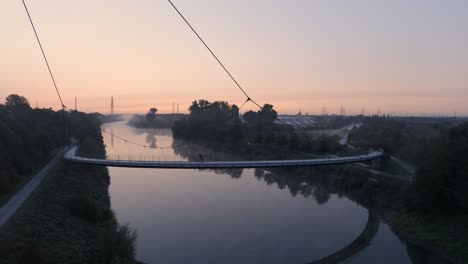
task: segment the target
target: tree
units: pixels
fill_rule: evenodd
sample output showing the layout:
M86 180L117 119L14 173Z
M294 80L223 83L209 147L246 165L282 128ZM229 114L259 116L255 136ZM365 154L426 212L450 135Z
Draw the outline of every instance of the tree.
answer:
M243 114L243 119L249 124L253 125L257 125L257 113L253 111L249 111Z
M31 109L28 100L22 96L16 95L11 95L6 98L5 104L0 104L0 159L2 163L2 167L0 170L0 195L4 194L14 189L18 183L25 179L24 177L32 173L38 168L42 166L52 152L64 144L64 129L68 132L68 136L81 141L86 137L101 138L100 123L95 114L86 114L81 112L53 111L49 109ZM102 149L102 154L104 155L104 149Z
M8 96L7 95L5 102L5 106L8 106L6 107L16 109L19 110L30 109L30 105L28 100L25 97L17 95L18 94L12 94Z
M448 131L444 131L439 135L430 138L422 147L420 151L421 161L412 190L413 197L411 203L418 208L428 211L441 211L468 212L468 178L468 151L468 122L462 125L452 128Z
M270 125L274 123L274 121L276 121L278 113L277 115L277 113L274 109L273 111L273 105L267 104L265 104L262 109L258 112L259 117L259 121L264 125Z
M243 117L244 119L249 125L257 127L262 129L266 128L270 128L273 125L277 118L277 112L273 109L273 105L267 104L265 104L262 108L262 109L256 112L252 111L247 111L249 112L244 113Z
M232 142L237 142L243 138L243 129L239 117L239 108L235 105L231 105L224 101L220 101L210 102L206 100L200 100L196 101L193 101L191 106L189 107L190 113L188 118L179 120L174 123L173 129L173 135L177 138L195 139L202 138L213 140L220 142L226 142L226 140L230 140Z
M151 107L146 115L147 120L150 122L154 121L156 118L157 108L153 107L152 109Z

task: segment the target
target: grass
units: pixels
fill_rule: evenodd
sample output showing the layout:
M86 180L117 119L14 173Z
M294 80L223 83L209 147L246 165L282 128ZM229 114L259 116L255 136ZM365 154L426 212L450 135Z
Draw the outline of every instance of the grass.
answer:
M464 213L453 214L447 214L439 216L428 215L412 212L401 211L389 218L392 229L401 237L410 243L437 253L448 258L452 262L456 264L463 264L468 263L468 214Z
M48 160L44 161L38 168L28 175L26 176L17 184L15 186L12 190L7 193L3 194L0 195L0 206L2 206L14 195L26 185L36 174L40 172L45 165L54 157L52 155Z
M122 228L117 222L113 213L110 208L110 199L108 191L110 180L107 168L61 162L46 178L38 188L10 220L0 230L0 254L2 263L62 263L66 264L91 263L135 263L134 256L134 248L135 234L131 232L122 232ZM101 242L106 236L112 238L105 241L116 242L118 246L111 244L104 246ZM108 251L105 247L114 247L118 247L119 251Z
M403 168L396 162L390 159L384 159L382 163L382 167L381 170L388 173L395 175L402 176L409 178L413 177L412 176L408 171Z

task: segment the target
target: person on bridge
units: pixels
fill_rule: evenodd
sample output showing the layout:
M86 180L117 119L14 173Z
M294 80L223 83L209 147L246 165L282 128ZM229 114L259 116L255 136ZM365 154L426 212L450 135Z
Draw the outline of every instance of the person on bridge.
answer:
M199 154L200 159L203 163L204 159L204 158L200 152Z

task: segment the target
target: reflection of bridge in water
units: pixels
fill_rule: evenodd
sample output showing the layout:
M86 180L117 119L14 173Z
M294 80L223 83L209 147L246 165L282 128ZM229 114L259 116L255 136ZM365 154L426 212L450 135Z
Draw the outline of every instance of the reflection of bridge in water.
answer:
M370 152L369 154L363 155L344 157L323 158L313 159L285 160L266 160L244 161L201 161L197 162L189 161L163 161L141 160L100 159L77 156L76 153L79 146L75 146L64 154L64 159L70 161L80 163L96 165L116 167L152 168L181 169L213 169L248 168L261 168L284 167L311 166L345 164L369 161L372 167L377 168L380 166L380 160L384 153L381 151Z
M256 176L259 180L263 180L268 184L276 183L282 189L287 187L290 191L292 196L301 195L306 198L312 196L319 205L323 204L327 202L331 194L342 195L368 210L368 215L366 225L359 235L348 244L335 252L330 254L306 263L311 264L334 264L341 263L357 255L368 247L376 235L380 227L381 213L381 206L376 201L380 193L377 185L364 176L351 177L347 174L342 174L344 170L317 170L311 168L307 170L292 170L272 169L267 172L262 170L256 170ZM318 173L322 176L313 175ZM329 174L325 171L332 172Z
M380 165L380 160L383 155L383 151L375 151L364 155L315 159L289 160L270 160L248 161L202 161L198 162L190 161L162 161L140 160L130 160L102 159L82 157L77 155L78 146L74 146L64 154L64 159L69 161L86 164L95 165L119 167L147 168L198 169L223 169L256 168L290 167L301 166L312 166L325 165L344 164L369 161L372 167L376 167ZM371 241L377 233L380 225L380 210L372 206L369 206L367 223L361 233L356 238L343 248L329 255L314 261L308 262L308 264L333 264L340 263L354 256L369 246Z
M334 264L339 263L355 255L360 252L368 246L370 242L375 236L379 228L380 222L380 215L379 210L371 207L368 211L368 220L366 225L364 229L359 236L355 239L349 244L340 250L332 254L315 261L310 262L307 264Z

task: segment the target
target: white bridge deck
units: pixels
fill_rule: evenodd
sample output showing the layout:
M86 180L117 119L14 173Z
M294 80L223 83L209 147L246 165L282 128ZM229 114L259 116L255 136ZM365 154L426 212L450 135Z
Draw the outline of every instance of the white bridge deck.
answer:
M241 168L258 168L281 167L306 166L328 165L354 163L359 162L377 160L383 156L383 151L375 151L368 154L355 156L312 159L290 160L267 160L245 161L201 161L197 162L183 161L154 161L132 160L120 160L98 159L82 157L76 155L77 145L64 154L64 159L69 161L87 164L116 167L154 168L187 169L218 169Z

